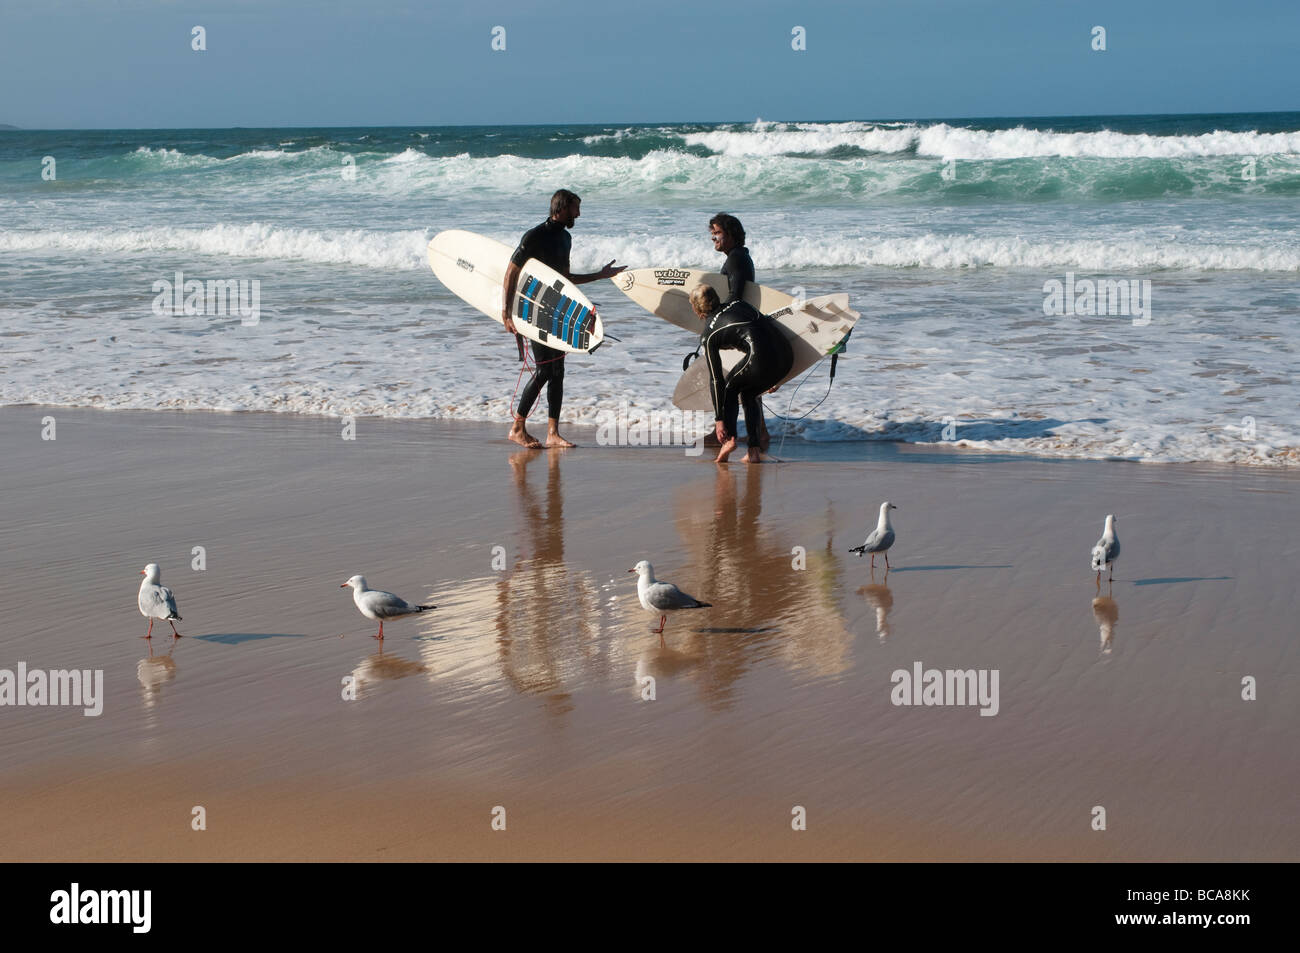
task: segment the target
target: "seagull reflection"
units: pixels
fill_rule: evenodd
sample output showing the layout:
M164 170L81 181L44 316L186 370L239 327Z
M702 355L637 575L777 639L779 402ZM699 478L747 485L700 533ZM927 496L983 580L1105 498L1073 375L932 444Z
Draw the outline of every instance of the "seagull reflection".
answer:
M149 644L149 656L140 660L137 665L137 677L142 688L143 697L146 707L151 707L158 703L161 698L161 690L163 685L175 678L177 667L172 655L178 642L174 639L166 655L154 655L152 643Z
M639 695L642 691L644 678L648 676L658 679L679 675L698 665L703 657L698 653L690 653L667 647L657 647L653 650L643 653L637 660L635 671L635 684Z
M1114 629L1118 620L1118 606L1111 596L1097 596L1091 603L1094 619L1099 627L1100 651L1102 655L1108 655L1112 652Z
M361 687L383 681L396 680L413 675L430 673L430 669L423 664L387 653L381 647L379 651L361 660L352 673L356 686Z
M881 642L886 641L891 632L888 620L888 615L893 606L893 595L887 584L888 572L884 576L885 582L879 585L874 582L875 577L873 572L871 584L860 587L857 591L859 595L863 596L868 605L875 610L876 618L876 632Z

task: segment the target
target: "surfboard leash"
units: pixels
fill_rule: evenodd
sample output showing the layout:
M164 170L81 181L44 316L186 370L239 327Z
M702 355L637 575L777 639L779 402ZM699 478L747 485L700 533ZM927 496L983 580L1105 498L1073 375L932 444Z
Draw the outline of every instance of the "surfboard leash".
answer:
M523 339L521 335L516 334L516 338L519 345L520 358L522 362L509 406L513 419L518 417L514 409L517 405L517 397L520 384L525 371L534 372L543 364L551 363L563 359L563 353L558 357L539 362L535 365L530 362L527 351L523 344ZM535 402L533 407L523 419L528 419L537 407L539 402Z
M815 371L825 360L828 355L831 359L831 363L827 389L822 398L807 411L797 418L791 418L774 412L774 414L785 422L778 450L778 456L783 447L786 436L790 429L791 424L805 418L819 407L828 398L835 376L839 354L845 352L847 344L853 329L850 329L843 339L826 355L821 358L799 382L792 393L787 409L787 414L792 410L794 399L803 383L810 379Z

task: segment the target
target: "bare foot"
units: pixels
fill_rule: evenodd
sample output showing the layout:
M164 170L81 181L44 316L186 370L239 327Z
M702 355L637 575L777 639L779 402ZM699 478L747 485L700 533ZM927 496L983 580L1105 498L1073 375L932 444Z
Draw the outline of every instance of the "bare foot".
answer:
M558 432L552 432L547 435L546 448L572 448L577 445L560 436Z
M513 424L508 434L508 439L528 449L536 449L541 447L541 443L527 432L522 418L517 418L515 424Z
M761 462L760 452L758 447L749 447L746 454L745 459L746 464L757 464Z
M722 444L717 457L715 459L714 463L726 463L731 453L735 450L737 442L735 436L729 438L726 442Z

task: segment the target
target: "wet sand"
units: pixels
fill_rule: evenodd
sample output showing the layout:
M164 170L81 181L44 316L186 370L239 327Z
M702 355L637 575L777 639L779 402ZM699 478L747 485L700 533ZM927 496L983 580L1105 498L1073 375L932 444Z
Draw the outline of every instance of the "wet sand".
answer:
M92 719L76 708L0 707L0 860L466 859L1297 860L1300 838L1291 816L1299 781L1295 574L1300 474L1255 469L1008 458L885 444L785 445L782 465L717 467L678 448L586 446L570 452L525 452L504 442L503 427L362 419L348 442L337 420L283 415L79 411L28 407L0 409L4 594L0 599L0 669L103 669L104 714ZM893 706L891 672L924 668L998 670L1000 708ZM670 617L662 648L626 570L640 559L716 608ZM438 610L388 625L382 650L340 583L353 574ZM146 641L135 595L145 563L158 562L179 603L184 639ZM889 575L846 551L861 542L884 498L899 505ZM1114 584L1097 590L1086 560L1107 513L1117 514L1123 549ZM1258 679L1258 700L1241 700L1244 676ZM207 830L191 830L192 807L206 808ZM57 419L57 440L40 439L45 415ZM795 806L807 809L807 831L790 829ZM1094 807L1106 808L1106 831L1092 830ZM506 808L506 831L490 827L496 806ZM592 445L596 431L573 429L570 437ZM190 568L201 545L207 568Z

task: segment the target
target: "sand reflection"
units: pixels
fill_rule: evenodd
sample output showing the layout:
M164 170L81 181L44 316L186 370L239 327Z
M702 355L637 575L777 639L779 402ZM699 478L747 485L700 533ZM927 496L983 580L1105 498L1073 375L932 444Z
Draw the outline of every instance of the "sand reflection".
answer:
M612 606L601 605L602 588L592 573L566 565L562 452L520 451L510 456L514 501L503 501L517 510L517 531L505 557L505 568L486 577L457 581L455 591L439 603L438 618L421 626L428 637L421 641L421 654L439 673L460 679L464 688L502 690L502 680L517 693L547 696L549 713L562 714L571 708L570 692L582 683L608 673L610 663L601 641L602 621L610 616Z
M149 645L149 656L140 660L137 664L137 677L141 687L141 698L146 708L151 708L158 704L161 700L163 686L175 678L177 671L177 666L172 654L179 641L173 639L171 645L165 654L155 655L151 641Z
M690 568L677 574L700 590L699 596L713 603L706 628L692 627L691 642L677 647L703 652L709 678L721 692L760 656L774 654L788 667L830 676L845 671L850 663L851 637L835 597L841 585L841 567L833 552L834 511L828 507L821 520L804 524L796 538L763 519L763 480L778 478L775 468L749 467L736 474L736 468L717 468L709 494L697 483L682 487L675 496L675 523L690 560ZM795 546L803 547L802 555L793 552Z
M893 594L887 584L888 572L884 574L883 581L879 584L875 583L875 573L871 573L872 583L860 587L857 592L875 613L875 632L881 642L885 642L891 633L888 616L893 606Z
M1110 595L1093 598L1091 605L1094 620L1099 627L1100 653L1107 656L1112 652L1114 631L1118 621L1118 608L1114 599Z

